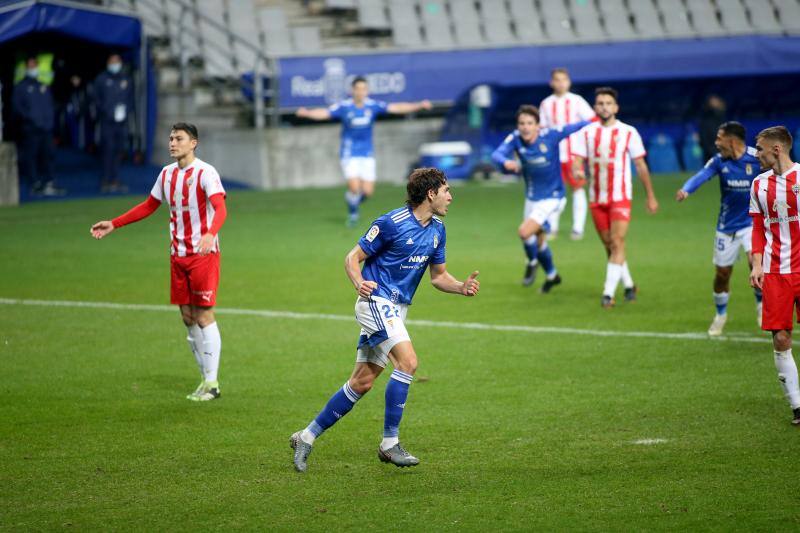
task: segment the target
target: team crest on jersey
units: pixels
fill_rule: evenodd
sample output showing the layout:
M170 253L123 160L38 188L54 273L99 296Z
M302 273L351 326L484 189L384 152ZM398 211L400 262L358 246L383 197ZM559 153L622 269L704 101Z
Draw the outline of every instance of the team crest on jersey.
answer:
M800 194L800 184L796 184L792 186L792 192L795 194Z
M548 149L546 144L544 143L540 143L539 148L542 153L547 153Z
M438 248L438 243L439 243L437 235L434 235L433 240L433 246L435 249Z
M745 168L745 171L747 175L751 175L753 172L752 166L751 164L747 164Z
M186 180L187 187L188 186L192 185L193 181L193 177L192 179L191 177Z
M380 231L379 227L377 225L373 225L367 233L365 237L368 242L373 242L376 237L377 237Z

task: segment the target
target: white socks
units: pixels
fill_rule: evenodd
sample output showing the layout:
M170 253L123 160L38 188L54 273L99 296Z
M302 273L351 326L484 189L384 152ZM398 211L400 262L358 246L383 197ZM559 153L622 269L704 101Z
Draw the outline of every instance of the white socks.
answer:
M386 451L394 446L399 443L399 437L384 437L380 445L381 450Z
M217 382L221 348L221 337L216 322L215 322L201 329L202 337L202 350L203 372L204 378L206 382Z
M607 271L603 294L613 298L615 292L623 273L623 265L616 264L609 262L607 265Z
M572 232L578 234L583 234L585 227L587 217L588 209L587 197L585 188L582 187L573 191L572 200L573 225Z
M307 428L303 430L302 429L300 436L301 439L306 443L312 446L316 438L314 434Z
M621 277L624 288L634 288L634 282L631 275L626 260L622 265L622 272Z
M792 409L800 408L800 386L798 382L798 372L794 358L793 358L791 349L780 352L775 350L774 355L775 365L778 372L778 377L785 395L789 402Z
M190 348L196 360L202 378L205 379L203 371L203 360L202 356L203 352L203 347L202 343L203 339L202 333L200 327L196 324L187 327L187 340Z

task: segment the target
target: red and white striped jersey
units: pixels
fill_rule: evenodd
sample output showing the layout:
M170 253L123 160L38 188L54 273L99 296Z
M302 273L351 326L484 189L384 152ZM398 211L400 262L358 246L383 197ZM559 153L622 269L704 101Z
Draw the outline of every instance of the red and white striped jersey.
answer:
M763 257L763 269L765 273L778 274L800 273L800 164L796 163L783 174L777 176L772 169L756 177L751 186L750 216L763 216L765 232L765 245Z
M569 92L561 96L551 94L542 101L539 108L540 118L540 127L547 128L570 125L578 122L591 120L595 116L595 112L585 99L579 95ZM570 146L570 139L566 138L560 142L559 147L560 162L567 162L572 152Z
M608 204L612 202L629 201L632 197L631 160L646 156L646 152L641 137L635 128L617 120L612 126L603 126L598 122L592 123L571 136L572 154L582 157L587 160L590 180L589 193L591 203L600 204Z
M158 201L169 205L170 215L171 255L185 256L194 254L202 235L208 232L213 220L215 211L208 198L216 194L225 193L219 174L213 166L199 159L196 159L184 169L179 168L177 162L164 167L150 193ZM214 251L219 252L219 238L215 235Z

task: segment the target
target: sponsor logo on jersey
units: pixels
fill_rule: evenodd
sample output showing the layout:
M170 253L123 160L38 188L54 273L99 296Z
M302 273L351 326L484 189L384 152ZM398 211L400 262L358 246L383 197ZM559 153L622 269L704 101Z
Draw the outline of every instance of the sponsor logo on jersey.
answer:
M776 198L773 203L772 210L780 214L784 215L788 212L789 206L787 202L780 200Z
M408 261L411 263L423 263L428 261L429 257L430 256L424 255L413 255L409 257Z
M414 242L412 238L410 238L406 241L406 245L413 245L414 243Z
M368 242L373 242L374 240L378 235L380 231L380 229L377 225L373 225L367 233L365 237Z
M730 172L729 168L726 166L724 166L721 172L724 174L726 174Z
M744 188L748 188L749 190L750 185L750 181L746 179L741 179L739 180L728 180L727 183L729 187L730 187L737 188L735 187Z

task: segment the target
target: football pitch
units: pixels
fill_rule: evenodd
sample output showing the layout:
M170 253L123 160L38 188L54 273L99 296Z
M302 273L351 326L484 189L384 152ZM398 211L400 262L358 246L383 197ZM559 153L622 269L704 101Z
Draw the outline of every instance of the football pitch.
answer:
M481 294L473 299L439 293L424 279L409 312L409 330L421 361L401 426L401 441L422 463L412 470L379 463L376 453L382 430L385 375L345 418L317 441L305 475L293 471L288 436L306 425L350 374L359 330L353 318L355 293L344 273L344 257L373 218L403 203L404 188L382 185L364 208L359 229L346 229L342 189L275 192L233 191L228 198L228 219L221 232L222 270L217 316L223 342L220 376L222 399L200 404L184 400L197 384L197 372L177 310L168 305L168 218L166 209L99 242L88 236L91 223L118 215L141 199L127 198L35 204L0 209L0 360L4 364L0 390L0 529L159 530L555 530L797 530L800 526L800 439L777 381L769 338L758 330L743 257L734 269L726 339L710 340L704 334L713 316L711 255L720 192L713 181L681 205L672 199L684 176L655 176L661 212L647 216L641 186L637 182L627 259L640 291L638 301L604 311L599 304L607 260L589 221L584 241L569 241L570 211L562 217L561 237L551 244L564 283L548 295L538 294L542 273L533 288L520 287L524 255L516 233L524 204L521 184L474 183L456 187L447 222L447 269L461 279L480 269Z

